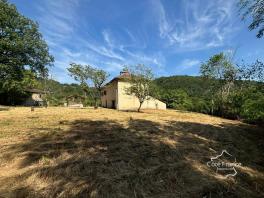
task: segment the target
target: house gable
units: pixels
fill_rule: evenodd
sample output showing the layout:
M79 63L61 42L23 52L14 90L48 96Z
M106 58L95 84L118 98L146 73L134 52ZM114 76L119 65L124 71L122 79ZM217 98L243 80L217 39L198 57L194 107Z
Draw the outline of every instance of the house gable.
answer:
M119 110L136 110L139 106L139 99L132 95L127 95L126 90L130 85L129 81L130 75L126 70L125 72L121 72L119 76L113 79L108 83L105 86L102 90L101 97L101 102L103 107L110 108L115 108ZM151 97L143 103L142 108L143 109L166 109L166 104L152 97Z

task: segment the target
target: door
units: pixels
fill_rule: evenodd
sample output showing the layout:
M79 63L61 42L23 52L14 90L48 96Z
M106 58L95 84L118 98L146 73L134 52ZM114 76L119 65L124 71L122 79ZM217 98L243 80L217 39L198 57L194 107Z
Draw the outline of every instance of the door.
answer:
M111 108L115 109L116 108L115 104L115 100L112 100L112 104Z

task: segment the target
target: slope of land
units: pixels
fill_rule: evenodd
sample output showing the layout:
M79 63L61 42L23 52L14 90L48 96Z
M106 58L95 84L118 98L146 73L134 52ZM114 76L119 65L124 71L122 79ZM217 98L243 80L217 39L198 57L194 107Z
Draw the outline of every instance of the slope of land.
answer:
M256 126L196 113L182 112L170 110L164 111L146 111L142 113L130 112L123 112L107 109L71 109L59 108L37 109L32 113L29 108L12 108L0 111L0 197L264 197L264 165L263 131ZM234 177L226 177L207 165L211 157L220 154L222 150L226 150L235 157L243 165L237 168L238 174Z
M204 93L204 91L208 89L209 83L212 81L206 80L200 76L169 76L167 77L160 77L154 80L154 81L161 89L168 90L175 90L180 89L185 91L189 96L194 97L201 97L202 93Z

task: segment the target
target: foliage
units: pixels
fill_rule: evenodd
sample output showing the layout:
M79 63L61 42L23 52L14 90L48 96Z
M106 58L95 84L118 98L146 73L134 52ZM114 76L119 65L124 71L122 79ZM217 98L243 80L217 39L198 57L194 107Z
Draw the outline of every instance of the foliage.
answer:
M241 114L248 122L255 123L263 124L264 118L264 94L262 93L258 93L254 95L254 98L250 98L245 101L242 107L242 111Z
M172 108L182 110L186 110L204 113L235 119L241 119L253 123L257 123L259 124L264 122L263 113L263 101L264 93L263 72L264 70L263 63L258 60L251 64L234 65L223 68L220 68L219 62L225 63L222 59L224 56L220 55L220 56L209 59L206 64L210 63L212 65L207 65L203 64L201 69L204 70L205 77L197 76L198 77L186 76L177 76L163 77L153 80L158 88L158 98L166 103L168 108ZM223 96L221 93L226 90L226 84L232 82L230 91ZM219 67L216 70L215 67Z
M221 81L229 81L234 80L235 70L235 69L232 63L229 59L228 56L223 53L219 53L211 57L207 62L202 64L201 67L200 71L203 77L218 79Z
M208 84L214 83L213 82L213 80L210 80L210 79L206 81L201 77L197 76L171 76L167 77L161 77L154 80L154 84L155 82L156 86L161 87L165 90L171 90L180 89L186 92L189 96L194 97L200 97L201 95L201 93L205 93L205 92L208 88Z
M94 100L94 105L96 109L98 107L98 103L100 100L101 95L102 87L106 81L109 76L109 74L105 71L100 69L94 68L90 66L87 66L87 70L89 77L91 80L93 84L93 88L91 92L92 96Z
M148 67L142 64L139 64L135 66L131 66L129 69L130 75L129 81L131 85L126 89L126 93L129 95L133 95L138 99L140 104L138 108L138 112L139 112L144 101L149 100L150 98L153 94L152 86L153 76L152 70Z
M43 79L38 79L39 83L37 87L38 88L42 90L45 90L45 88L48 92L47 96L47 100L51 106L62 106L66 101L66 97L72 95L80 95L84 92L83 91L80 85L72 83L73 84L62 84L54 80L48 79L45 84ZM45 85L46 87L46 88L44 87Z
M263 36L264 30L264 1L262 0L240 0L239 5L243 21L244 20L248 17L252 18L252 22L251 23L248 27L250 31L256 29L258 30L257 37L260 38Z
M192 102L190 98L187 93L184 90L178 89L174 90L164 90L162 94L161 92L161 96L160 99L166 103L168 108L173 108L181 110L191 110L192 108Z
M38 30L38 24L18 13L18 12L15 6L3 0L0 0L0 89L1 103L8 104L18 104L21 97L25 94L25 90L28 86L33 84L36 76L43 74L47 70L47 66L53 62L53 57L49 53L48 47Z
M80 85L84 91L85 95L88 94L93 98L95 108L99 107L98 106L98 101L100 100L101 90L109 75L107 72L101 69L98 69L89 65L82 65L74 63L71 63L69 69L68 67L68 72L69 70L71 76L74 77L75 80L80 82ZM92 88L88 88L90 87L88 83L89 80L92 84Z
M222 116L226 108L226 104L230 103L229 102L229 97L232 93L234 89L234 84L237 77L237 69L228 55L223 53L219 53L211 57L207 62L202 64L200 70L202 76L206 79L211 79L216 80L217 83L211 85L210 93L212 97L210 98L211 102L211 112L212 114L216 114Z
M239 80L252 81L264 82L264 63L258 60L257 59L254 63L250 64L241 63L243 64L238 66L239 74Z
M72 77L77 81L79 82L81 87L82 87L84 94L85 98L87 96L88 92L89 85L88 84L89 74L88 74L86 66L81 65L79 64L71 63L69 68L67 68L71 77Z

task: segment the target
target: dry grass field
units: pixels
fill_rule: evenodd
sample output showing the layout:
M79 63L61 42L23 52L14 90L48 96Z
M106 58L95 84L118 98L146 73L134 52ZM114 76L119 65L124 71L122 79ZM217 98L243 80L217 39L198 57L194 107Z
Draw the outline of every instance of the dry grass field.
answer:
M0 197L133 197L137 198L152 197L264 197L264 132L260 127L244 124L238 121L233 121L196 113L181 112L172 110L162 111L146 111L142 113L130 112L123 112L107 109L79 109L57 108L38 108L32 113L29 108L13 108L0 111ZM234 177L226 177L206 165L212 156L219 155L224 148L237 159L243 165L237 169L238 174Z

